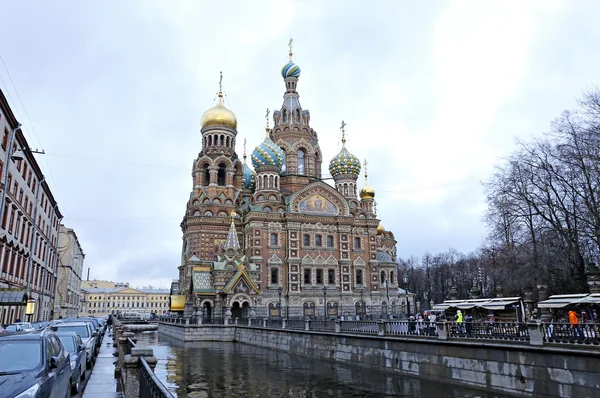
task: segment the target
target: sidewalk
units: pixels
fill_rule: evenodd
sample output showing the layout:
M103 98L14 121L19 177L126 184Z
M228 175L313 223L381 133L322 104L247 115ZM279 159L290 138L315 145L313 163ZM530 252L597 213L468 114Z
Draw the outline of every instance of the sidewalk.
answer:
M95 365L83 393L83 398L123 398L122 392L117 392L117 384L118 380L114 378L114 363L118 358L112 355L116 348L113 347L112 336L107 333L104 337L102 343Z

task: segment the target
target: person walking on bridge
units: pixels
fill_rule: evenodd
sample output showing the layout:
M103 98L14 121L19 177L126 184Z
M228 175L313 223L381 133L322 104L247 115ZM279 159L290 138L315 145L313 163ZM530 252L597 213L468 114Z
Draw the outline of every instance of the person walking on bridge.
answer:
M569 310L569 318L570 326L572 330L573 337L578 338L583 338L583 333L580 327L579 326L579 322L577 317L577 313L575 311L571 310L570 312Z
M462 335L463 331L463 315L460 309L457 312L456 317L457 331L460 337Z

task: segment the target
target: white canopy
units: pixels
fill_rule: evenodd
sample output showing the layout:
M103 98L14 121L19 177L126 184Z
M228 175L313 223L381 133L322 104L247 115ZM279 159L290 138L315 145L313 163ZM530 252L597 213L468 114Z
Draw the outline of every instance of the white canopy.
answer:
M493 310L502 310L506 308L506 306L517 303L522 299L519 297L511 297L509 298L498 298L489 300L487 303L484 303L480 306L486 309Z
M600 293L593 293L583 299L580 303L583 304L600 304Z
M545 300L538 303L538 308L563 308L567 306L581 303L590 295L586 294L571 294L567 295L554 295L550 296L548 300Z
M498 310L505 309L507 305L517 303L522 299L519 297L511 297L507 298L496 298L492 299L488 298L480 299L458 300L447 300L442 303L435 304L433 308L435 310L444 310L449 308L470 309L477 307L493 310Z

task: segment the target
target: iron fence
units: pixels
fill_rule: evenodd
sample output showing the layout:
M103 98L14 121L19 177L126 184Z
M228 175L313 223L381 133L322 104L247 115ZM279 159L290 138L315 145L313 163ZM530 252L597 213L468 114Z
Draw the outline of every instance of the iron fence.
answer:
M557 323L551 322L549 323L541 323L540 327L544 337L544 341L550 343L585 344L600 345L600 324L595 323L584 323L576 325L572 325L569 323Z
M141 364L140 369L140 379L139 398L175 398L173 394L171 394L156 376L143 356L139 359Z
M521 322L472 322L454 323L448 323L448 332L451 337L479 339L506 340L510 340L529 341L529 330L526 324Z
M377 335L379 331L379 327L377 321L342 321L340 324L340 331L345 332L365 334Z

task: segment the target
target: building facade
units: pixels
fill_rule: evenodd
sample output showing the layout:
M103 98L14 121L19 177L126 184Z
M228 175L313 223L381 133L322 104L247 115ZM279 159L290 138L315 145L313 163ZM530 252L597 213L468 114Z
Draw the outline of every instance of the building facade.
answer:
M25 318L32 320L47 320L52 316L57 275L57 245L60 221L63 217L38 164L2 91L0 91L0 133L2 137L0 144L0 185L1 191L0 214L0 319L1 323L9 323L25 316L25 302L29 299L35 302L35 312Z
M297 89L301 69L293 62L290 50L290 60L281 71L285 87L282 106L272 114L273 127L269 127L268 114L264 140L251 152L252 170L247 163L245 152L241 160L234 150L238 136L236 115L223 104L223 93L219 91L217 105L204 113L201 120L202 149L193 163L192 173L193 185L182 222L183 244L179 276L180 293L186 296L185 315L212 317L282 316L293 317L385 316L398 315L410 298L405 290L399 288L396 261L396 241L393 234L383 228L374 211L375 190L368 184L366 169L363 187L359 190L360 160L346 149L346 134L342 134L342 150L328 163L333 185L326 183L323 177L323 159L317 132L310 125L310 112L301 106Z
M84 281L82 290L83 296L80 307L79 316L99 316L117 315L124 312L137 312L144 315L157 314L157 315L167 313L169 306L169 289L137 289L129 287L129 283L117 283L106 281Z
M82 296L81 283L82 285L82 273L85 256L77 236L73 229L67 228L61 223L58 242L58 275L55 295L54 318L63 317L75 317L79 314L80 303Z

